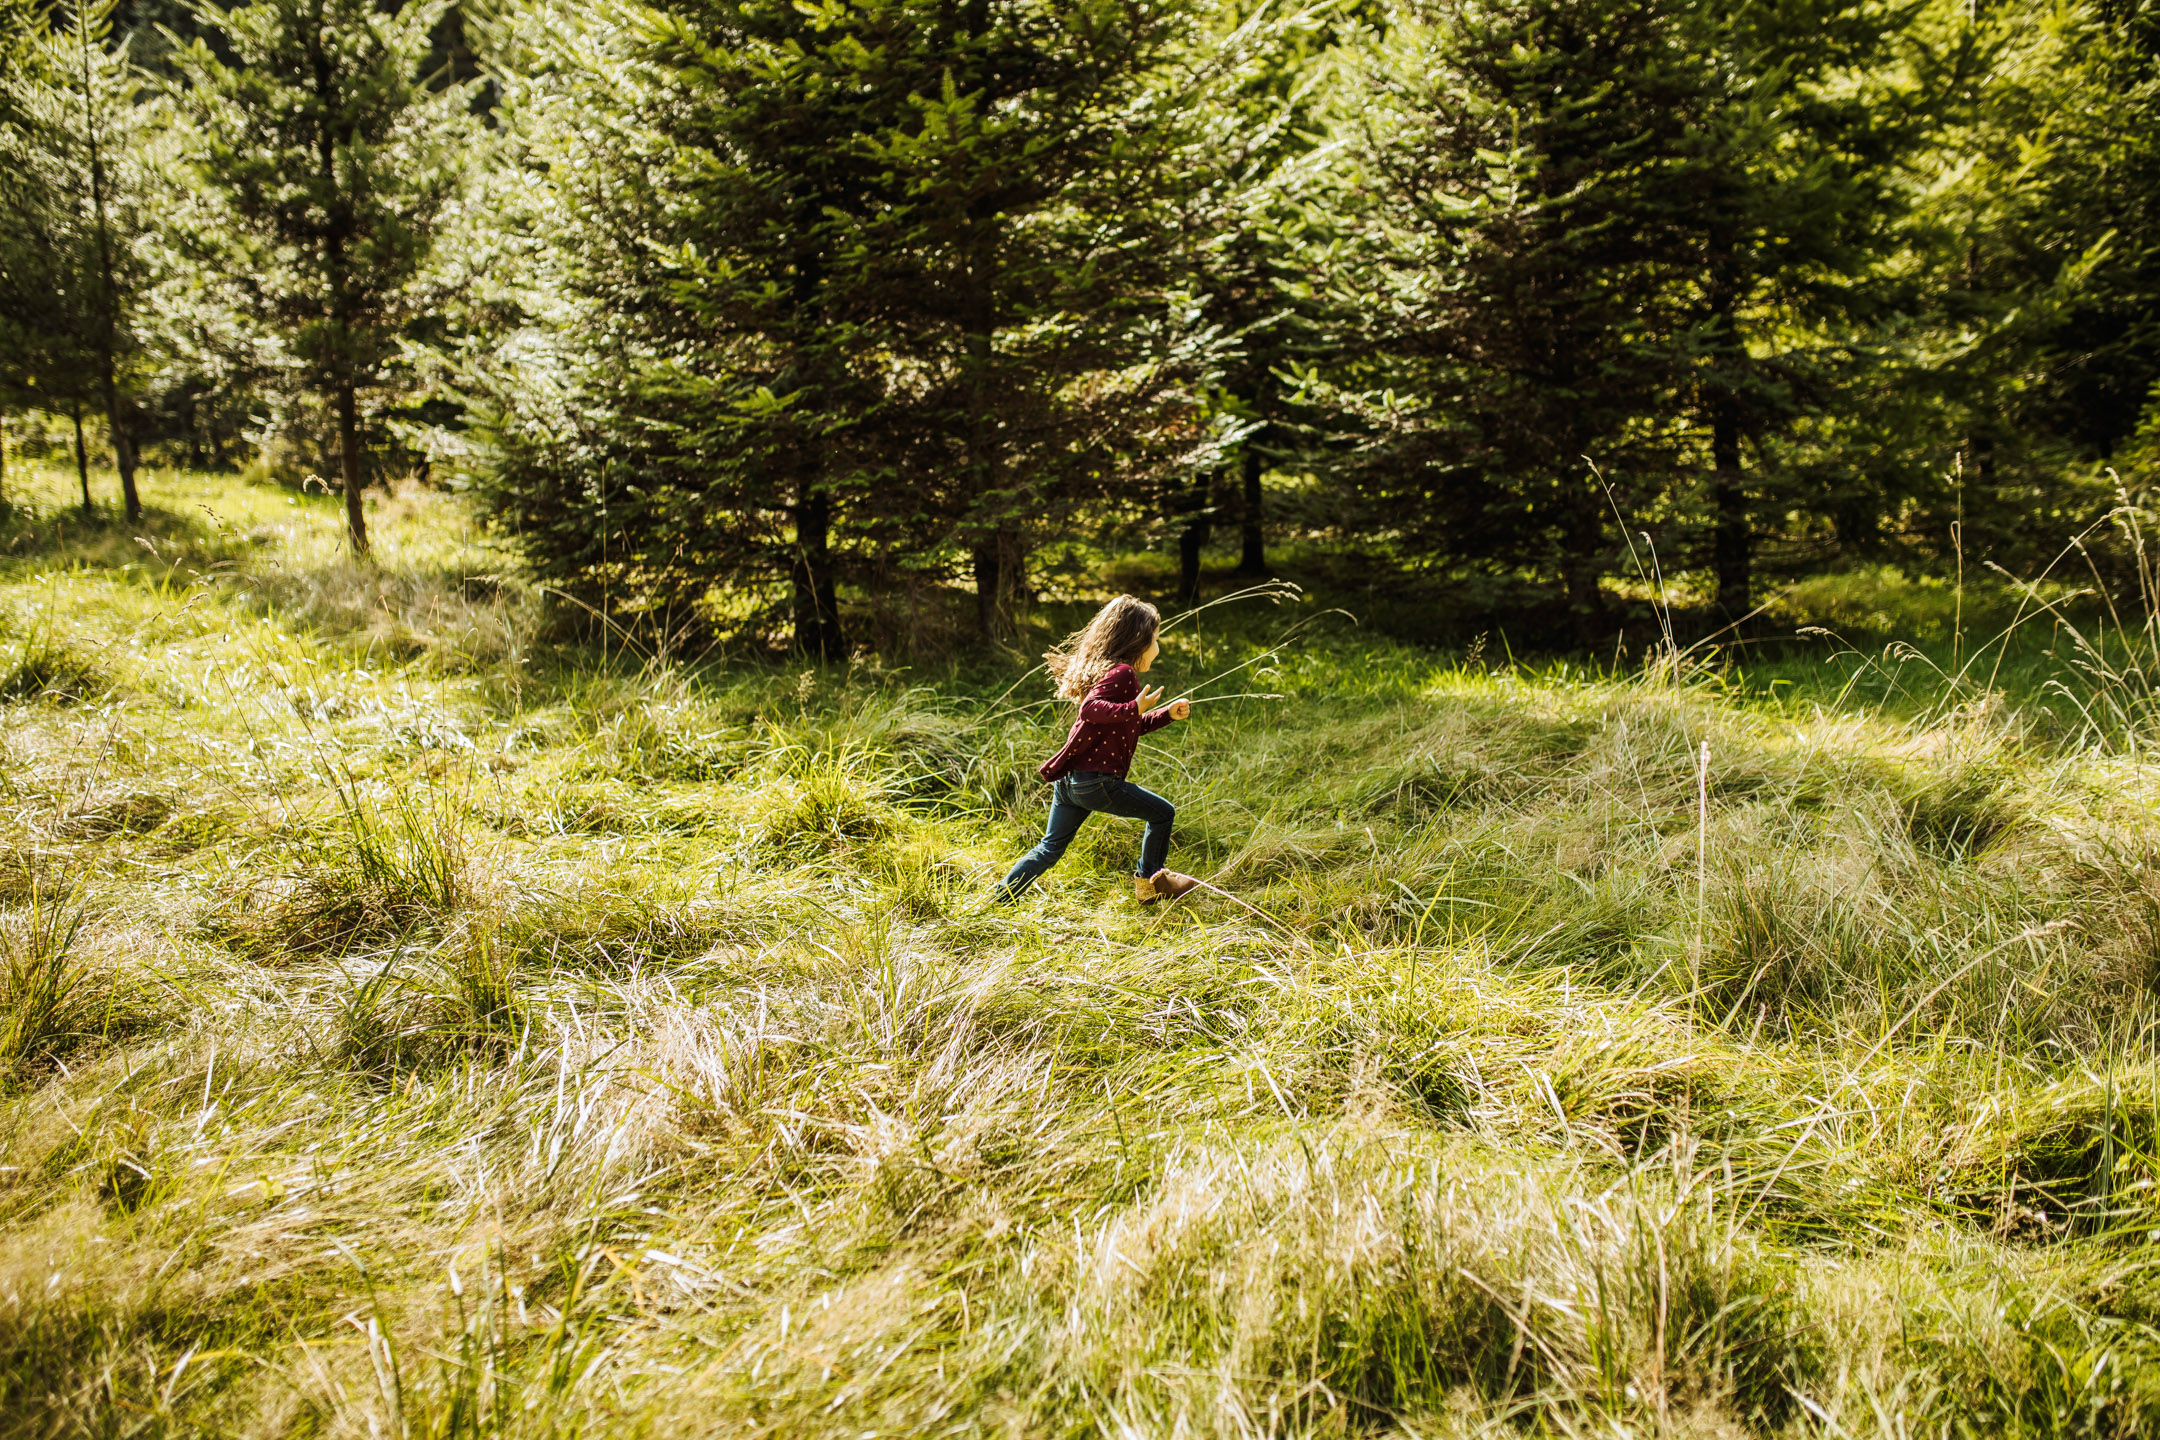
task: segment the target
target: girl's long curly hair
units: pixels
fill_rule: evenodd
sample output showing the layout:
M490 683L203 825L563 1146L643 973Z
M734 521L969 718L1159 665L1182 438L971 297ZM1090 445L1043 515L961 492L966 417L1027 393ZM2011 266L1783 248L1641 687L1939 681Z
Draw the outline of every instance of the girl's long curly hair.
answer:
M1160 616L1155 606L1123 594L1108 603L1082 628L1043 656L1059 698L1080 702L1108 671L1119 664L1136 662L1159 633Z

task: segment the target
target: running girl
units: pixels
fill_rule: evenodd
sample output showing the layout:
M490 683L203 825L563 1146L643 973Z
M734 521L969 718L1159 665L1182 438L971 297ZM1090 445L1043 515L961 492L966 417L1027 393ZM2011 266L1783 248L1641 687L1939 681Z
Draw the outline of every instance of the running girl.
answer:
M1183 895L1199 882L1164 867L1175 809L1170 801L1126 780L1139 737L1188 716L1191 704L1183 698L1150 710L1161 697L1160 688L1143 688L1137 676L1146 673L1159 653L1160 614L1153 606L1127 595L1107 603L1086 626L1044 657L1060 698L1081 702L1080 709L1064 747L1040 767L1037 774L1054 785L1046 832L1035 848L1017 862L999 886L998 897L1011 900L1059 860L1089 814L1098 812L1146 822L1135 880L1135 895L1142 904Z

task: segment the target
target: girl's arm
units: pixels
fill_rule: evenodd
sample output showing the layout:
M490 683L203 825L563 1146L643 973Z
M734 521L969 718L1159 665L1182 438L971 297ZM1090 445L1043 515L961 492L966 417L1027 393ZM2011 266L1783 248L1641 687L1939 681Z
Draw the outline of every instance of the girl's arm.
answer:
M1135 696L1139 684L1128 669L1107 677L1091 691L1080 707L1079 719L1086 724L1104 724L1132 721L1141 718L1140 699L1147 698L1144 691Z
M1150 733L1176 720L1184 720L1190 713L1189 699L1181 698L1144 714L1140 718L1141 734Z

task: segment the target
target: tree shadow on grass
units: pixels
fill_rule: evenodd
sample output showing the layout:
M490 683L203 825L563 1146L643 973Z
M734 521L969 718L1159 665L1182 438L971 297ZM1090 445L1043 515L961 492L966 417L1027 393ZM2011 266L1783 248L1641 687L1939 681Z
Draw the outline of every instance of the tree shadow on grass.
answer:
M187 512L146 505L141 521L131 525L116 511L101 507L86 514L75 506L45 510L13 505L0 518L0 582L50 567L57 559L83 571L126 572L154 584L232 569L267 548L271 538L247 534L205 511Z

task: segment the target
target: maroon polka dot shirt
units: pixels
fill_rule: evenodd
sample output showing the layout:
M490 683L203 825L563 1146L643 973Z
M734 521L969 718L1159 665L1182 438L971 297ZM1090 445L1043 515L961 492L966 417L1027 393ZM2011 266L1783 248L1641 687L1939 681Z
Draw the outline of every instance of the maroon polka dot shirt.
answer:
M1042 779L1052 782L1075 770L1096 771L1124 776L1129 769L1139 737L1170 723L1172 717L1167 705L1142 714L1136 705L1142 682L1129 664L1119 664L1108 671L1086 695L1064 747L1037 770Z

